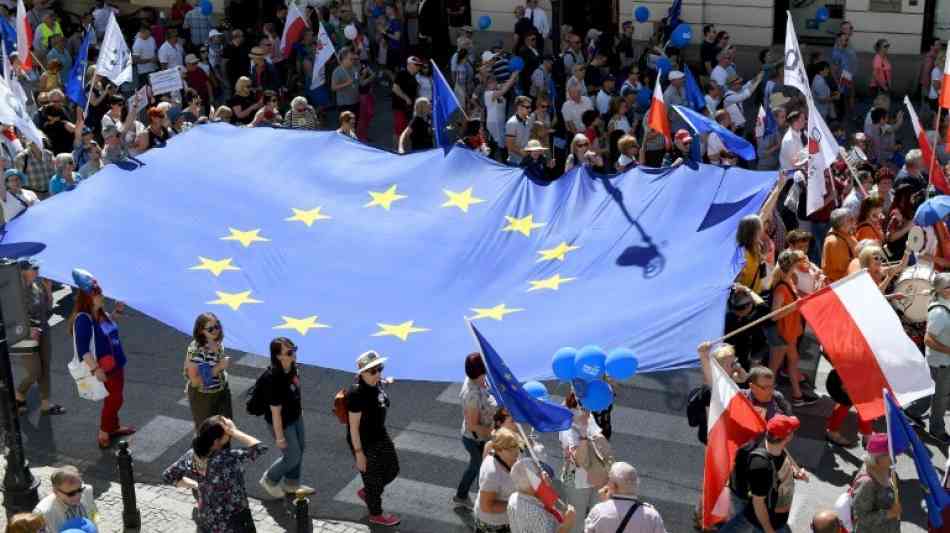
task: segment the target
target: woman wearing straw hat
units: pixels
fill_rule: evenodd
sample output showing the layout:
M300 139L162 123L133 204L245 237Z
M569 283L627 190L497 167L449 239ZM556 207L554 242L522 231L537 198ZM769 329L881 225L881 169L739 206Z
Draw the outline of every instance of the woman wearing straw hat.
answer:
M520 161L520 166L525 169L525 174L532 179L545 181L547 179L547 170L555 168L556 162L554 158L548 158L545 153L549 149L542 145L540 141L536 139L531 139L527 144L523 150L528 155Z
M137 430L131 426L120 426L118 413L123 404L124 378L124 368L127 362L114 318L122 313L125 305L117 301L112 314L105 311L103 292L97 280L87 271L77 268L72 271L73 280L79 289L70 319L71 331L76 352L95 377L105 385L108 395L103 402L98 435L98 444L100 448L109 448L112 438L131 435Z
M386 359L374 351L368 351L357 357L358 377L345 396L348 415L347 442L354 456L357 470L361 473L364 485L356 494L365 502L369 510L369 522L376 525L393 526L400 524L400 520L395 514L383 514L382 495L385 487L399 475L399 465L395 447L385 425L387 411L390 405L389 396L383 387L382 373Z

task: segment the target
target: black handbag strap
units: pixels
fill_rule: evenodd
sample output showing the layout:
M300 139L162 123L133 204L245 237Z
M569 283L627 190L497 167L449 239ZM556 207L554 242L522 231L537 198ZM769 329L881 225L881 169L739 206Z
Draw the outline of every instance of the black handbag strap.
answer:
M633 504L627 512L622 520L619 525L615 533L623 533L627 525L632 518L632 517L640 506L642 502L638 500L633 500Z

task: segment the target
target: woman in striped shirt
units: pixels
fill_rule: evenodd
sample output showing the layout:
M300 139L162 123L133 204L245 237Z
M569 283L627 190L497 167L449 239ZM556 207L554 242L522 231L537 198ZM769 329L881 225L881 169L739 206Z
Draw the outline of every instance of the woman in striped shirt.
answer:
M231 359L224 354L223 344L224 332L219 319L212 313L203 313L196 318L193 333L193 338L187 348L184 369L187 380L186 391L196 429L208 418L215 415L221 415L230 419L233 415L231 396L228 385L227 372Z

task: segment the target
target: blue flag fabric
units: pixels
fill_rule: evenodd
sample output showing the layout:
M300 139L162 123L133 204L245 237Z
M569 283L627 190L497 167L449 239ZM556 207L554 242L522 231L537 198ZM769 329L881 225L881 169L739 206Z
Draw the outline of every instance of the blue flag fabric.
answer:
M567 430L571 426L573 414L568 408L534 398L527 392L496 351L473 324L468 322L477 343L485 365L487 376L496 400L509 411L515 421L530 425L540 432L551 432Z
M722 140L724 145L732 152L747 161L753 161L756 157L756 152L754 147L746 140L720 125L715 121L686 107L678 105L672 106L691 127L696 134L707 134L714 131Z
M433 80L432 97L433 95L432 107L433 127L436 145L445 148L451 146L452 142L446 130L452 115L460 106L454 92L444 77L436 64L432 61Z
M681 22L682 0L674 0L671 6L668 11L667 20L668 21L667 26L671 31L677 27Z
M950 499L931 461L929 451L922 443L901 409L895 401L889 391L884 390L884 394L887 413L887 431L893 456L909 452L914 461L919 480L922 486L927 507L929 522L934 528L940 528L943 522L941 512L943 508L950 504Z
M90 27L86 32L76 59L70 71L65 90L66 95L75 103L81 107L85 107L87 98L85 87L85 79L88 63L88 51L95 32Z
M15 51L17 42L16 33L14 26L10 24L9 20L5 17L0 17L0 37L9 52Z
M578 168L548 185L526 180L522 169L501 165L469 149L429 150L400 156L368 146L336 133L202 124L139 156L141 167L109 165L72 191L46 199L6 226L6 242L43 242L44 277L71 284L73 267L85 268L96 276L106 293L190 335L197 314L214 311L227 328L227 347L266 355L270 339L286 334L300 346L300 362L351 371L357 354L372 348L391 358L386 370L396 377L456 381L471 338L460 317L470 317L504 355L511 370L524 381L552 376L551 357L560 347L596 343L607 349L624 346L636 351L642 373L697 365L696 345L723 333L726 298L741 263L734 237L740 218L759 209L778 178L772 173L699 165L697 169L635 170L607 179Z
M772 111L770 103L767 97L764 102L765 116L763 135L772 135L778 131L778 123Z
M687 66L684 66L685 82L685 97L691 108L696 111L702 113L706 107L705 95L698 83Z

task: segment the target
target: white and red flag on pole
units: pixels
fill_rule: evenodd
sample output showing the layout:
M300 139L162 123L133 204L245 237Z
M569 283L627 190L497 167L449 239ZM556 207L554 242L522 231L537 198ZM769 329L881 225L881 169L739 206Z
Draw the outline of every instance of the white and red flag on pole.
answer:
M663 98L663 93L660 81L660 77L658 75L656 82L651 104L648 112L647 123L650 128L663 134L668 144L672 143L672 133L668 114L668 110Z
M947 54L945 65L943 69L943 75L941 85L941 89L939 97L939 107L947 109L950 109L950 54Z
M305 28L309 27L305 16L293 2L288 2L288 9L283 32L280 43L280 56L281 60L285 60L289 58L293 50L293 46L301 40Z
M930 181L941 194L950 194L950 185L940 165L934 162L934 152L926 135L926 131L922 126L918 116L909 98L905 95L904 102L913 125L919 148L921 151L924 163L927 169L932 169L930 177Z
M33 39L33 30L27 17L27 12L23 0L18 0L17 7L16 21L17 47L17 55L19 59L21 68L24 72L31 70L33 64L31 50L31 46Z
M866 271L861 271L845 278L803 300L800 306L801 313L815 332L832 364L837 371L861 419L871 421L885 414L881 390L889 390L900 404L906 406L915 400L934 394L934 384L926 361L918 348L905 332L896 313Z
M730 498L730 490L727 484L735 464L737 450L743 445L766 431L766 424L747 397L740 392L736 384L714 359L711 359L712 378L711 389L711 399L708 414L708 440L705 456L703 492L703 526L707 528L725 520L729 516Z
M331 40L323 24L318 21L318 31L316 37L316 55L313 62L312 69L311 90L315 89L325 83L325 66L329 59L333 57L335 49Z

